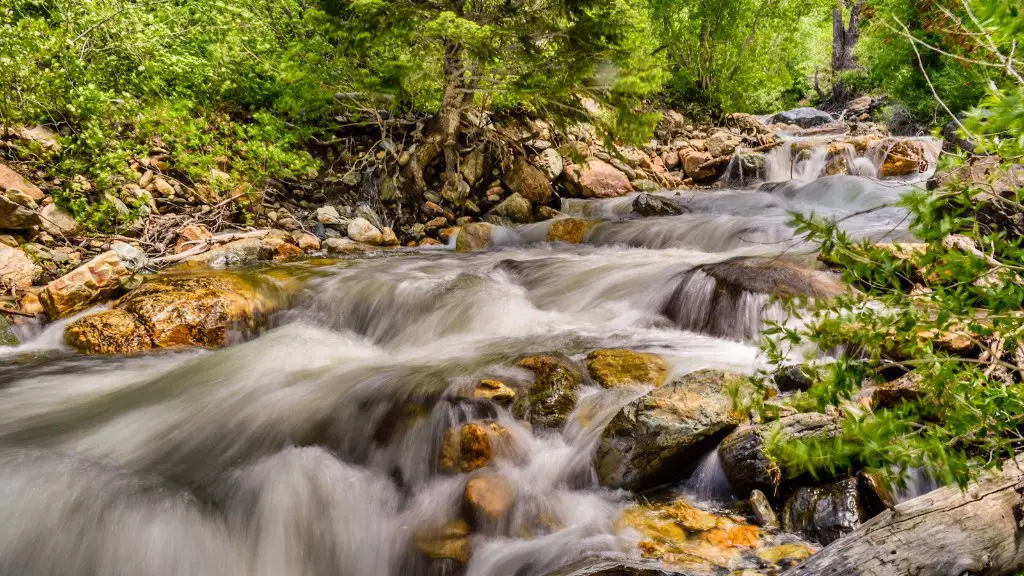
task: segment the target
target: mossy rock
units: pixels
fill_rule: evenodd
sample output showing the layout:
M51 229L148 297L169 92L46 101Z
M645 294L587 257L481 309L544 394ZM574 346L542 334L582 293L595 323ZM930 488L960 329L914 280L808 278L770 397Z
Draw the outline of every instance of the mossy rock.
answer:
M513 406L513 413L518 417L528 420L535 426L557 429L561 428L576 405L577 397L576 390L583 380L582 373L567 357L553 355L538 355L523 357L518 364L534 373L535 380L525 395L519 394Z

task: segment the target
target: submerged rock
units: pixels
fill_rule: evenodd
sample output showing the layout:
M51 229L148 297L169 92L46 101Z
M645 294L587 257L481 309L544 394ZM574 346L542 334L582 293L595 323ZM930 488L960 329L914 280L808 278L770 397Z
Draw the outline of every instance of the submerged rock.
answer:
M493 525L508 513L514 500L514 495L511 487L504 477L497 475L485 475L471 479L466 485L464 492L464 501L472 517L478 522L488 525Z
M666 198L646 193L640 193L634 200L632 204L633 211L637 214L644 217L679 215L684 212L683 207Z
M195 346L214 348L227 345L230 329L237 327L254 327L261 316L270 311L272 303L246 282L235 276L223 274L156 277L119 300L113 309L72 322L65 330L65 341L82 352L98 354L128 354L154 348L171 348Z
M535 426L557 429L561 428L569 414L574 409L577 399L576 390L582 381L582 374L571 361L565 358L549 355L526 356L520 360L519 365L532 371L535 377L534 383L530 385L526 395L518 395L513 407L513 412L517 417L528 420Z
M451 474L470 472L487 466L494 458L496 441L507 437L508 431L493 422L472 422L464 424L458 428L449 430L446 434L440 450L439 469L443 472Z
M457 518L442 526L420 528L414 533L413 542L417 550L429 558L438 560L443 559L450 559L462 564L468 562L471 553L470 538L471 527L464 519Z
M815 298L831 298L846 292L846 286L834 275L824 271L810 269L781 259L755 258L736 258L702 266L701 270L716 280L721 288L784 297L805 296Z
M481 379L473 388L469 393L469 397L490 400L500 405L508 405L512 403L516 397L516 391L498 380L486 379Z
M546 238L547 242L562 242L572 244L580 244L584 242L587 234L597 223L597 221L584 219L572 218L564 218L566 219L555 220L551 222Z
M587 358L587 365L590 373L599 384L606 388L634 385L648 385L659 386L664 383L669 368L661 358L653 354L621 349L601 349L592 351Z
M837 482L821 486L798 488L787 501L783 509L782 524L786 531L799 533L816 542L826 545L851 532L868 518L861 503L856 478L850 478Z
M597 453L597 471L602 485L638 489L677 479L689 463L697 461L713 442L733 429L738 423L738 417L733 413L729 387L741 385L744 376L720 370L700 370L658 387L622 408L605 429Z
M833 121L832 116L827 113L817 109L809 107L801 107L775 114L771 119L771 123L796 125L801 128L810 128L830 123Z
M723 440L719 446L719 454L723 469L734 492L743 493L758 489L774 494L781 483L796 477L800 471L781 465L768 453L766 443L776 427L781 428L782 437L786 439L806 439L814 437L824 438L837 434L841 428L834 418L820 413L800 413L781 418L775 423L745 426L736 430Z

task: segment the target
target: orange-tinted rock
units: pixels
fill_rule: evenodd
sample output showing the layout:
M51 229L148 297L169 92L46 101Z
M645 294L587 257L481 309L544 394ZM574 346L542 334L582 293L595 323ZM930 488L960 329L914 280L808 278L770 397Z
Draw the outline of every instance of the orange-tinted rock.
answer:
M117 295L120 279L131 274L114 250L103 253L64 276L49 283L41 295L41 300L49 316L53 319L65 317L85 309L94 304Z
M668 368L664 361L657 355L622 349L602 349L593 351L587 356L589 372L605 388L624 386L648 385L659 386L664 383L668 372Z
M486 523L491 524L495 523L508 512L512 505L514 498L512 489L505 478L497 475L487 475L474 478L467 483L464 493L464 501L474 517Z
M508 433L494 422L486 423L472 422L463 425L457 429L449 430L441 446L439 468L443 473L461 473L470 472L487 466L493 459L495 454L494 442Z
M572 218L563 219L552 221L546 239L549 242L561 242L573 244L580 244L584 242L588 232L596 225L597 221L584 219Z
M468 562L471 552L469 536L471 530L469 525L464 519L454 519L443 526L419 528L413 536L413 542L417 550L429 558L436 559L450 559L462 564Z
M67 345L89 354L129 354L152 349L152 343L145 325L132 314L123 310L114 309L85 317L69 324L65 331L64 338Z
M207 228L201 225L191 225L183 228L178 232L178 237L175 244L174 253L181 253L197 246L199 241L210 239L214 236Z

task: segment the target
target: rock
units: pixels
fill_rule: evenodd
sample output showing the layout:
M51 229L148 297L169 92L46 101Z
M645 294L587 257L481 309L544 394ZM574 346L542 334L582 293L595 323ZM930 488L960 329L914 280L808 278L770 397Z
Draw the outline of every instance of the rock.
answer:
M154 191L156 195L165 198L172 197L176 194L174 188L165 180L161 177L155 177L153 181Z
M666 170L674 170L679 166L680 162L679 152L670 150L662 153L661 156L662 162Z
M572 244L580 244L584 242L587 234L599 221L594 220L571 218L564 218L566 219L555 220L551 222L546 238L547 242L562 242Z
M340 215L335 207L330 205L317 208L316 213L317 222L326 226L340 226L343 222Z
M41 302L51 319L63 318L116 295L119 289L119 281L131 274L125 265L114 251L108 251L99 255L65 275L49 283L41 294Z
M576 390L582 381L582 373L566 358L548 355L538 355L522 358L518 365L533 372L536 380L530 386L526 395L518 395L513 406L513 412L517 417L527 420L535 426L559 430L576 404Z
M636 191L643 192L654 192L660 189L661 187L658 183L648 179L636 179L631 182L631 184Z
M464 491L464 501L473 518L485 525L494 525L509 512L514 500L514 495L511 487L506 479L497 475L485 475L471 479L467 484Z
M399 240L393 229L389 227L386 227L381 230L382 236L382 246L392 247L397 246L400 244Z
M432 219L425 223L425 227L428 231L436 229L443 226L447 225L448 221L447 217L441 216Z
M824 271L809 269L781 259L755 258L734 258L717 263L702 266L701 270L716 280L720 289L766 294L781 297L807 296L812 298L827 299L846 293L847 288L836 276Z
M680 214L684 212L683 207L669 199L654 195L645 193L641 193L633 201L632 206L634 213L644 217L663 216L670 216Z
M779 464L767 451L766 442L777 426L781 431L782 438L796 440L814 438L827 438L838 434L841 428L834 418L820 413L801 413L782 417L775 423L745 426L735 430L719 444L719 455L723 470L734 492L743 493L757 489L775 493L779 485L798 476L802 471Z
M469 223L462 227L456 238L456 252L468 252L480 250L488 247L492 242L495 226L488 223Z
M383 245L384 239L382 232L365 218L357 217L349 222L347 228L347 236L354 241L375 246Z
M801 391L809 390L813 383L803 372L799 366L790 366L781 369L773 375L773 381L780 392Z
M528 223L533 221L530 201L517 192L511 195L491 210L491 214L502 217L507 218L515 223Z
M762 491L755 489L750 493L749 502L758 525L770 529L778 529L780 526L779 520L769 501Z
M263 244L259 238L245 238L214 246L208 251L188 257L184 262L192 266L205 266L213 268L223 268L248 264L260 261L271 260L273 256L273 250Z
M612 388L622 386L633 386L652 385L656 387L664 383L669 368L659 356L653 354L621 349L599 349L589 353L587 357L587 366L590 373L599 384L606 388Z
M131 354L151 349L153 344L146 326L133 314L124 310L114 309L82 318L68 325L64 334L64 340L67 345L87 354Z
M523 198L536 203L545 204L550 200L552 192L550 181L546 174L532 164L525 158L520 156L515 158L510 169L505 176L505 183L512 192L520 194Z
M59 134L45 126L39 125L31 127L22 126L15 129L15 134L18 140L27 145L35 153L40 153L51 154L59 152L62 149L59 141Z
M470 185L457 173L454 178L446 178L440 194L443 199L457 206L462 204L469 196L471 191Z
M21 192L36 202L43 200L45 196L43 192L36 186L24 178L5 164L0 161L0 196L3 196L12 191L16 190ZM5 228L1 224L0 228Z
M834 120L828 113L809 107L801 107L775 114L771 119L771 123L780 124L788 124L795 125L801 128L810 128L830 123Z
M509 405L516 399L516 391L500 381L491 379L481 379L470 393L471 398L485 399L493 401L500 405Z
M740 385L743 380L741 375L719 370L701 370L682 377L656 388L622 408L605 429L596 457L598 475L602 485L627 488L633 490L649 487L661 482L676 480L687 464L697 461L715 439L729 433L738 423L738 417L733 413L729 387Z
M11 288L26 288L31 286L42 277L43 269L32 260L26 253L19 249L10 247L0 243L0 291L5 291Z
M149 259L145 252L140 249L125 242L119 241L115 241L111 243L110 248L119 258L129 273L133 274L140 271L149 265Z
M918 141L902 140L893 141L883 141L884 152L884 158L879 168L879 176L883 178L905 176L915 173L926 172L929 164L923 144Z
M375 247L357 242L347 238L328 238L321 243L321 247L326 250L329 254L344 254L365 253L377 251Z
M533 162L550 181L557 179L564 169L564 161L560 153L555 148L549 148L542 151L533 158Z
M780 565L799 562L808 558L816 552L816 549L804 543L789 543L760 550L757 554L758 558L765 562Z
M857 396L855 400L871 409L891 408L905 401L911 401L920 399L924 393L921 391L922 377L916 370L905 374L894 380L865 387Z
M706 142L707 149L713 158L727 156L731 156L741 144L742 140L740 137L725 131L720 131L711 135Z
M872 105L873 101L872 97L868 95L864 95L852 100L846 104L846 117L857 117L869 111Z
M568 164L564 169L570 184L580 196L604 198L621 196L634 192L627 176L606 162L592 157L584 165Z
M462 425L457 429L452 429L447 432L440 450L439 465L439 471L446 473L453 474L470 472L485 467L493 460L495 452L493 440L502 435L507 435L507 431L494 422L485 423L471 422Z
M754 116L746 113L734 113L728 115L725 120L726 125L737 128L741 133L755 135L771 135L772 131L766 127L763 123Z
M826 545L851 532L868 518L860 501L856 478L851 478L822 486L798 488L783 506L782 525L785 531L800 533L811 540Z
M693 148L687 148L679 151L679 159L685 175L695 180L704 180L715 177L717 173L713 167L703 168L702 166L713 159L709 153L700 151Z
M281 241L273 249L274 253L273 260L278 262L282 262L304 257L304 251L296 245L287 242Z
M467 563L471 554L470 535L471 529L468 523L460 517L449 522L442 527L433 528L421 528L414 533L413 542L418 551L429 558L437 560L453 560L461 564Z
M683 115L676 111L672 110L665 110L655 129L655 135L657 139L663 142L669 142L676 136L685 134L687 125L687 121Z
M316 236L309 233L299 233L293 236L293 237L298 247L305 251L315 251L321 249L321 240Z
M487 159L482 146L478 146L461 159L460 168L460 172L466 182L472 185L476 183L483 177L486 172L486 168L485 164Z
M19 340L15 334L9 322L4 314L0 312L0 347L11 346L16 346L19 344Z
M548 220L559 217L562 213L548 206L537 206L537 220L539 221Z
M0 195L0 229L9 229L13 230L30 228L40 224L39 216L33 210L22 205L12 200L5 195Z

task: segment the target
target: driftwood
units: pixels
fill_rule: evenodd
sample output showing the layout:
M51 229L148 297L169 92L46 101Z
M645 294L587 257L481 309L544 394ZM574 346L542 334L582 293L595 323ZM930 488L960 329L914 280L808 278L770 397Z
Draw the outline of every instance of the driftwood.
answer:
M1005 463L1003 470L971 484L965 493L956 487L942 488L898 505L874 518L796 567L785 572L784 576L997 576L1016 574L1024 563L1024 528L1022 524L1022 493L1024 489L1024 455Z
M179 262L193 256L207 252L213 246L247 238L260 238L268 234L271 230L260 230L244 233L231 233L218 235L208 239L189 242L185 244L195 244L197 245L183 252L176 254L164 256L152 259L150 263L154 265L164 265Z

